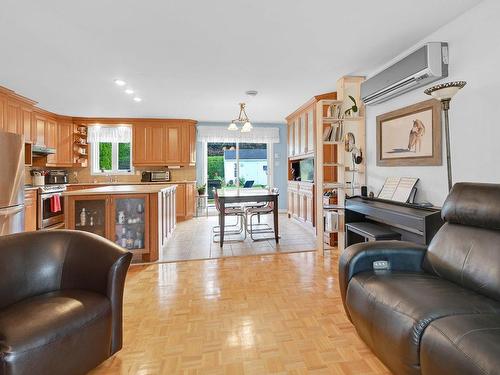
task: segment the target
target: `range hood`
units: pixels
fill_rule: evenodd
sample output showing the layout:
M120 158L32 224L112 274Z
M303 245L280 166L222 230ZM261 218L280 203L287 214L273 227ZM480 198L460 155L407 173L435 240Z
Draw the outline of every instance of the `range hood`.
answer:
M56 152L55 148L51 148L43 146L37 145L33 145L32 148L32 154L34 157L41 156L45 156L51 154L55 154Z

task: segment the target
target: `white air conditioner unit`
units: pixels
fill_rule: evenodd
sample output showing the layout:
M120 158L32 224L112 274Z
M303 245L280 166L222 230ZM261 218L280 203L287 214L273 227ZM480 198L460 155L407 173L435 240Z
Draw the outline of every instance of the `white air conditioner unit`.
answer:
M448 76L448 44L443 42L430 42L404 57L382 71L369 78L361 84L361 98L365 104L374 104L382 102L404 93Z

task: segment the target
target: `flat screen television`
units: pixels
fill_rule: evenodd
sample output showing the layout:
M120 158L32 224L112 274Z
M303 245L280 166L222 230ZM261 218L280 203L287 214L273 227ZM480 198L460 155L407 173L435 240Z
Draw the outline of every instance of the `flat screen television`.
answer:
M308 158L310 159L305 159L300 161L300 173L301 181L314 182L314 159L312 158Z

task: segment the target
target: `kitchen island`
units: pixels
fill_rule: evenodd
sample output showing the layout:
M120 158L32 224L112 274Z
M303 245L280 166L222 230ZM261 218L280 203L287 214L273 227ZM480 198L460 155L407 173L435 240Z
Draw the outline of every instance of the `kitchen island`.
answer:
M176 223L176 195L177 185L147 184L149 185L127 185L105 186L87 189L67 191L63 193L66 210L65 221L66 228L90 232L106 238L132 252L134 261L154 262L158 260L159 250L172 233Z

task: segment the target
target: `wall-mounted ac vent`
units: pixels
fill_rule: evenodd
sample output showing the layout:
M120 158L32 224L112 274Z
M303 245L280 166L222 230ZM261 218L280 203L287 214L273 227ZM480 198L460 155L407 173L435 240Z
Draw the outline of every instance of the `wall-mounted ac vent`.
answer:
M444 42L430 42L413 52L402 58L387 68L371 77L361 84L361 96L364 103L368 105L382 102L404 93L448 76L448 44Z

